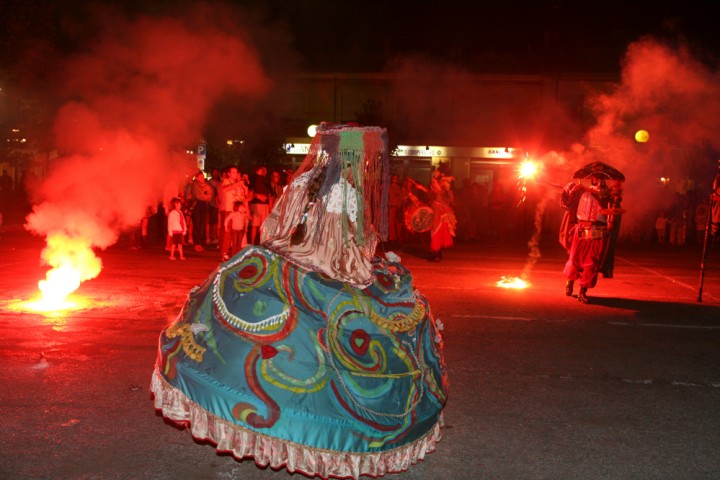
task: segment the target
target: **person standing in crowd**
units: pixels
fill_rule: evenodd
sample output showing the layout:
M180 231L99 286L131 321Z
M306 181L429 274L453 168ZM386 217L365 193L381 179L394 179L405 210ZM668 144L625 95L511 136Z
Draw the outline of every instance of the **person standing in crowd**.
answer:
M139 223L129 234L130 236L131 250L136 250L147 249L148 245L148 237L150 220L156 213L156 209L155 204L149 203L146 207L144 214Z
M269 214L270 210L271 198L273 194L272 187L267 176L267 168L264 166L258 166L255 170L254 174L250 181L251 199L249 202L250 212L250 224L249 243L254 244L258 244L260 239L260 228Z
M172 207L168 215L168 234L171 238L170 253L169 260L176 260L175 253L177 251L181 260L186 260L183 251L183 238L187 231L187 227L185 221L185 217L182 211L182 200L176 197L172 199L170 203Z
M245 205L242 201L238 200L234 202L232 213L226 217L224 226L223 226L230 238L230 247L229 254L231 258L247 244L247 229L249 222L249 216L248 211Z
M490 234L494 240L504 241L507 230L507 225L509 221L507 207L508 201L508 197L505 191L503 184L498 181L493 184L489 194L490 220Z
M218 188L219 228L219 237L221 259L226 260L229 258L229 253L230 239L224 227L226 218L232 213L235 201L240 201L246 204L249 193L245 184L241 179L239 170L237 166L230 166L225 169L224 177Z
M164 187L162 204L164 224L160 226L162 231L168 232L167 222L169 214L173 209L172 203L174 199L180 197L180 174L176 171L172 171L167 182ZM172 238L170 234L166 235L165 249L170 252Z
M569 256L564 268L564 273L567 279L565 292L567 296L572 296L575 281L579 281L580 287L577 301L588 304L587 290L596 286L604 249L608 234L607 215L600 212L602 208L607 208L607 188L604 177L599 173L591 175L591 185L587 187L581 183L572 182L564 187L561 199L561 205L570 212L574 212L575 219L569 219L570 223L577 223L573 229L569 251Z
M281 173L278 171L274 171L271 175L271 182L270 180L271 191L270 202L271 200L270 211L274 206L275 202L279 199L283 192L284 188L281 177Z
M400 241L402 233L402 217L401 217L403 197L403 190L400 184L398 174L394 174L390 176L388 214L389 233L388 237L390 242L393 244Z
M209 206L213 196L211 185L206 181L203 170L198 170L190 184L189 195L193 202L192 217L194 250L198 252L204 251L207 240L207 230Z
M213 168L211 171L211 177L207 181L212 190L212 198L208 207L208 226L207 237L209 245L218 245L218 240L219 236L218 225L219 215L218 206L217 189L222 179L219 169Z
M673 212L668 220L669 231L668 240L669 244L673 245L677 245L677 236L679 224L679 217L677 212Z
M696 236L696 240L698 245L702 246L704 241L708 220L709 210L707 202L703 200L696 206L694 218Z
M657 239L657 244L665 244L667 239L667 231L669 223L664 211L661 211L655 222L655 227Z
M457 232L457 239L463 242L471 240L471 225L473 220L479 213L478 204L474 203L472 198L471 183L470 178L464 178L461 182L461 186L456 192L456 215L460 226Z
M185 195L181 194L179 197L181 201L181 210L184 216L185 223L186 227L186 232L183 238L183 245L193 245L194 241L193 237L194 233L193 223L192 219L193 205L193 201L188 201Z
M688 210L685 206L680 213L678 226L677 233L677 244L680 246L685 246L687 239L688 213Z

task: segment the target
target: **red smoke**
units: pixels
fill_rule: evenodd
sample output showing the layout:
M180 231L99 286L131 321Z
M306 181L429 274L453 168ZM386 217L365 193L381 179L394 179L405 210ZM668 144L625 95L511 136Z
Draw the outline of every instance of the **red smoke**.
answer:
M121 231L139 222L149 204L156 204L171 171L184 171L191 166L184 150L199 140L210 109L226 95L244 96L258 98L270 87L253 47L240 34L222 26L226 24L225 12L200 7L185 19L178 17L145 17L129 20L107 15L96 30L104 33L98 38L89 39L86 51L64 62L63 77L51 86L68 100L58 112L54 127L58 156L36 195L39 200L28 217L26 228L35 233L47 236L61 234L71 237L80 237L92 247L105 248L116 241Z
M624 58L621 82L612 93L598 96L592 103L598 123L587 135L587 144L593 146L595 154L623 171L627 177L623 204L629 209L623 224L624 234L649 235L655 218L662 209L669 213L669 209L676 200L676 194L695 188L701 194L709 195L720 145L720 83L717 71L699 61L684 47L672 48L649 38L630 45ZM650 135L648 143L635 143L634 134L639 129L646 129ZM668 187L661 186L660 177L670 177Z

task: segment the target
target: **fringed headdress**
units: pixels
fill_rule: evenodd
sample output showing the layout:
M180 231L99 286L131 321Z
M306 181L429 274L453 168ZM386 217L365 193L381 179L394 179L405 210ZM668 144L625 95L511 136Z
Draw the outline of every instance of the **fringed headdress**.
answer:
M306 202L303 216L294 231L291 243L299 243L307 233L305 224L308 212L319 198L329 194L335 184L352 185L357 206L356 219L357 225L356 244L362 245L373 236L373 230L383 240L387 240L388 226L389 157L386 129L378 127L362 127L355 125L342 125L322 123L313 139L306 157L296 172L296 177L310 171L307 185ZM347 241L348 223L348 190L342 195L343 201L342 230Z

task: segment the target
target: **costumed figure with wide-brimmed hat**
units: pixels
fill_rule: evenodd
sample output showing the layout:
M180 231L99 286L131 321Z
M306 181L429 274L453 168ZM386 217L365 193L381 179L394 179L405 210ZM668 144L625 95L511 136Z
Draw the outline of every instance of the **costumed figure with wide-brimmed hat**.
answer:
M596 286L599 272L611 279L613 275L614 250L620 223L620 218L624 211L620 206L624 176L617 169L601 162L592 162L573 174L574 180L565 186L562 191L561 204L566 210L560 231L560 243L568 250L568 259L564 268L564 273L567 278L565 294L572 297L575 281L579 284L578 300L582 303L589 303L587 290Z
M442 350L441 323L433 318L427 299L414 287L412 275L390 251L384 259L375 255L376 243L387 236L387 211L389 166L385 128L322 124L313 140L308 155L262 227L261 245L249 245L218 267L203 284L192 290L180 315L160 335L158 358L151 385L156 407L166 418L188 425L194 438L212 441L218 450L230 452L238 459L251 456L257 464L320 477L357 478L362 475L378 476L407 469L434 449L440 437L448 385Z

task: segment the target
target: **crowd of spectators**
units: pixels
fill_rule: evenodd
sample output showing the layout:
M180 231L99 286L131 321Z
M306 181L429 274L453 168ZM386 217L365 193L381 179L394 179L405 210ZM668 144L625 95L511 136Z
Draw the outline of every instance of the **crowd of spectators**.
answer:
M172 234L167 228L167 217L175 201L179 201L183 212L186 229L181 242L198 253L207 250L217 250L223 261L247 244L256 244L260 241L259 229L285 186L290 180L290 172L275 169L269 176L267 166L256 166L251 173L242 172L237 166L231 165L222 169L212 168L209 175L198 169L184 177L176 172L171 174L163 190L163 197L153 215L158 236L165 244L166 251L172 249ZM144 242L131 242L131 248L143 248ZM134 232L131 237L136 238L138 234ZM137 231L144 232L141 226Z
M140 223L124 236L132 249L146 248L154 234L169 252L171 248L171 236L167 229L167 217L174 199L179 199L187 228L181 243L196 251L217 250L221 258L227 258L246 245L260 243L259 228L285 187L292 180L292 172L279 167L255 166L252 170L244 171L233 165L222 169L212 168L209 174L199 170L183 175L177 172L171 173L157 203L149 205ZM499 242L530 239L535 230L535 208L539 199L531 193L522 200L514 182L478 183L466 178L452 184L453 209L457 220L456 239L458 243ZM619 241L634 243L656 243L681 246L702 245L710 213L708 197L699 192L675 195L667 207L650 216L621 229ZM427 234L415 232L408 226L407 217L413 208L408 195L409 178L393 174L391 178L389 213L389 240L392 245L407 243L428 243ZM0 225L8 220L7 211L26 209L27 194L22 186L34 179L15 182L4 169L0 178ZM542 223L543 234L549 238L556 236L562 212L552 199L543 214ZM232 215L235 220L229 223L225 220ZM246 218L243 223L238 220L243 214Z

